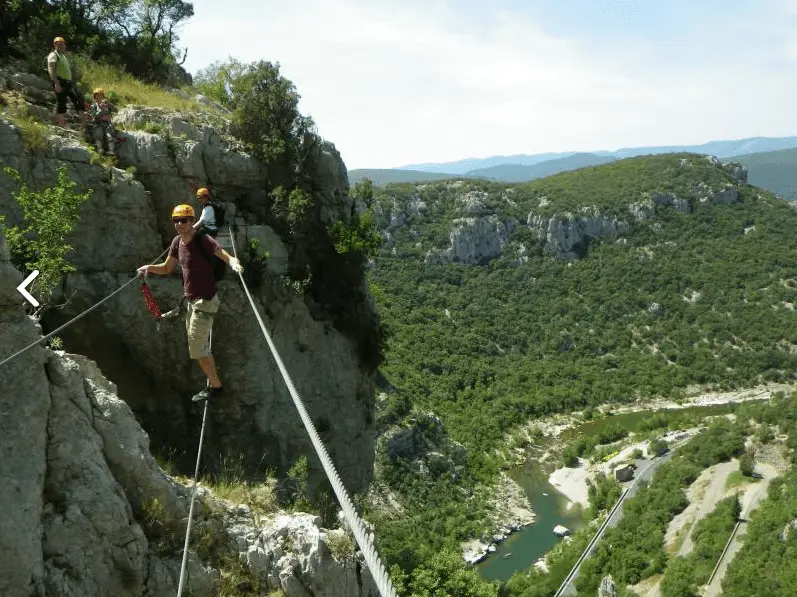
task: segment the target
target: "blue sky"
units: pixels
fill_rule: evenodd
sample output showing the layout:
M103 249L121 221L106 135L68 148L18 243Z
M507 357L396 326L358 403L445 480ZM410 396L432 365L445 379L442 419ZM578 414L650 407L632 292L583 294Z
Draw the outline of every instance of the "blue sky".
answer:
M476 0L264 0L194 0L195 15L181 30L181 41L189 50L185 68L194 73L214 61L234 57L245 62L263 59L281 63L282 74L293 81L301 95L301 111L313 116L322 135L336 145L349 168L384 167L503 154L598 150L641 145L695 144L714 139L797 135L797 0L614 0L505 0L500 3Z

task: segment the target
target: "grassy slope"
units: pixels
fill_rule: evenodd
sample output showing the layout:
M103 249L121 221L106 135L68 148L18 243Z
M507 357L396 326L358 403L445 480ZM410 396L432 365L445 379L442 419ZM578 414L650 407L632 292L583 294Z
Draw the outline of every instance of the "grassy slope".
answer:
M490 266L424 265L420 259L432 245L446 242L451 219L457 215L455 198L467 190L439 182L417 192L429 208L422 216L411 216L405 226L394 231L399 259L386 252L378 261L373 275L383 317L393 331L383 374L418 406L439 413L455 439L478 451L489 451L508 427L531 416L599 403L674 393L691 384L715 384L729 387L789 375L797 365L791 346L797 339L797 314L783 305L797 301L797 240L791 232L797 223L797 214L784 202L750 187L742 189L743 201L733 206L698 205L693 214L680 214L669 208L659 208L657 220L637 225L625 243L594 243L585 259L570 263L538 256L517 267L510 256L494 261ZM558 214L591 204L630 221L627 206L647 192L671 191L684 198L701 181L717 189L729 181L726 172L693 155L691 168L679 166L683 154L630 159L603 166L565 173L515 187L512 206L501 195L507 184L475 183L489 194L488 202L500 215L524 220L530 210ZM377 192L377 204L403 203L416 191L409 185L396 185ZM536 242L516 234L534 255ZM647 310L653 302L663 307L660 316ZM548 207L537 209L541 195L549 199ZM693 291L701 294L696 303L687 302Z

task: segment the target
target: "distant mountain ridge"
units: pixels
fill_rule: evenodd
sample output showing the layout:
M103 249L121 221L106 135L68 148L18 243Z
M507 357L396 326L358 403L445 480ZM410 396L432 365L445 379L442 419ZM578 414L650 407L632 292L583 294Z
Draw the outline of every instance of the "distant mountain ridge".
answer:
M754 137L735 140L717 140L698 145L652 146L623 148L613 151L603 150L587 152L569 152L530 154L521 154L509 156L492 156L485 158L469 158L451 162L414 164L393 168L397 170L410 170L454 174L470 174L475 170L506 164L525 165L532 165L549 160L569 157L576 154L589 154L601 157L612 157L616 159L652 154L689 152L710 154L722 159L739 155L775 151L785 149L797 148L797 135L788 137Z
M481 177L508 182L525 182L566 171L608 163L618 160L613 156L604 156L591 153L577 153L569 156L548 160L531 165L505 164L474 170L468 173L468 177Z
M797 136L777 138L759 137L727 141L713 141L697 146L662 146L619 149L613 152L606 151L583 153L548 153L532 155L494 156L488 158L459 160L455 162L417 165L412 170L405 167L390 169L357 169L348 171L350 184L354 184L366 177L376 184L425 182L450 178L485 179L506 182L525 182L567 171L609 163L620 159L642 155L686 152L712 155L724 160L731 159L743 163L748 169L751 183L777 193L789 199L797 200ZM471 168L461 172L466 167ZM439 168L434 170L424 168Z

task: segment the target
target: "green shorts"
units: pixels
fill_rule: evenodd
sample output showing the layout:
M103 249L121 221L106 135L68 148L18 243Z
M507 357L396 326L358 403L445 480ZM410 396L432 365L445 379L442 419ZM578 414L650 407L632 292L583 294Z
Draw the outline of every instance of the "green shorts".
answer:
M200 359L211 355L211 343L214 315L219 311L220 301L217 295L210 299L188 299L185 317L189 354L191 359Z

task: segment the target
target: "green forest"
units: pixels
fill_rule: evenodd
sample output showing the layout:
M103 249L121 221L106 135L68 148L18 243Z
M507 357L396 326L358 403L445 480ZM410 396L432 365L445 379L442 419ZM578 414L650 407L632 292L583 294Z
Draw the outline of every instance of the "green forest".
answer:
M521 184L443 181L416 185L398 184L372 189L377 226L386 239L369 275L388 335L382 386L388 397L379 414L382 425L398 425L414 411L437 413L450 436L467 448L468 472L455 484L443 476L419 476L399 466L385 467L382 478L400 497L408 513L400 520L377 518L382 550L388 560L408 572L442 549L456 551L458 542L478 535L481 511L470 489L493 478L500 465L493 456L511 429L536 417L660 397L678 399L693 387L724 390L793 379L797 357L792 350L797 339L797 317L792 309L797 289L797 243L790 232L797 216L788 203L763 190L735 182L731 169L700 155L678 154L633 158ZM483 214L520 221L500 256L483 265L423 263L429 249L445 249L464 197L475 192L485 207ZM630 225L622 240L589 238L579 260L558 259L545 253L542 240L525 224L528 215L578 214L584 208L620 218ZM637 223L628 207L666 192L691 201L690 214L666 205L656 205L654 217ZM681 487L705 464L672 465L672 482ZM739 189L740 201L729 205L700 200L731 186ZM564 457L572 459L590 453L598 441L569 445ZM529 259L521 263L516 256L521 245ZM671 512L684 504L662 505ZM658 549L653 542L641 551ZM649 574L644 566L634 574Z
M393 391L390 397L439 414L453 438L477 453L484 453L500 442L505 431L529 418L599 404L678 395L692 384L728 388L791 378L797 362L793 347L797 339L797 315L791 307L797 292L797 241L792 233L797 216L787 203L757 189L743 186L739 203L724 206L693 201L694 211L685 215L665 206L656 207L656 218L635 224L622 243L592 239L584 258L566 262L540 253L540 243L524 225L515 229L514 242L525 245L532 259L518 265L509 245L502 256L483 266L456 264L426 265L420 257L450 230L457 200L467 189L434 182L415 189L398 186L375 191L375 204L385 212L396 204L402 210L413 195L429 206L422 215L408 215L405 225L393 231L397 256L385 245L370 275L390 340L382 372ZM631 159L512 187L513 205L500 206L506 186L480 185L499 217L524 219L530 210L559 213L593 204L603 213L629 216L627 205L655 192L669 192L689 198L702 183L717 189L731 182L727 171L693 155L693 167L680 167L681 155ZM547 197L548 205L538 209L539 197Z

